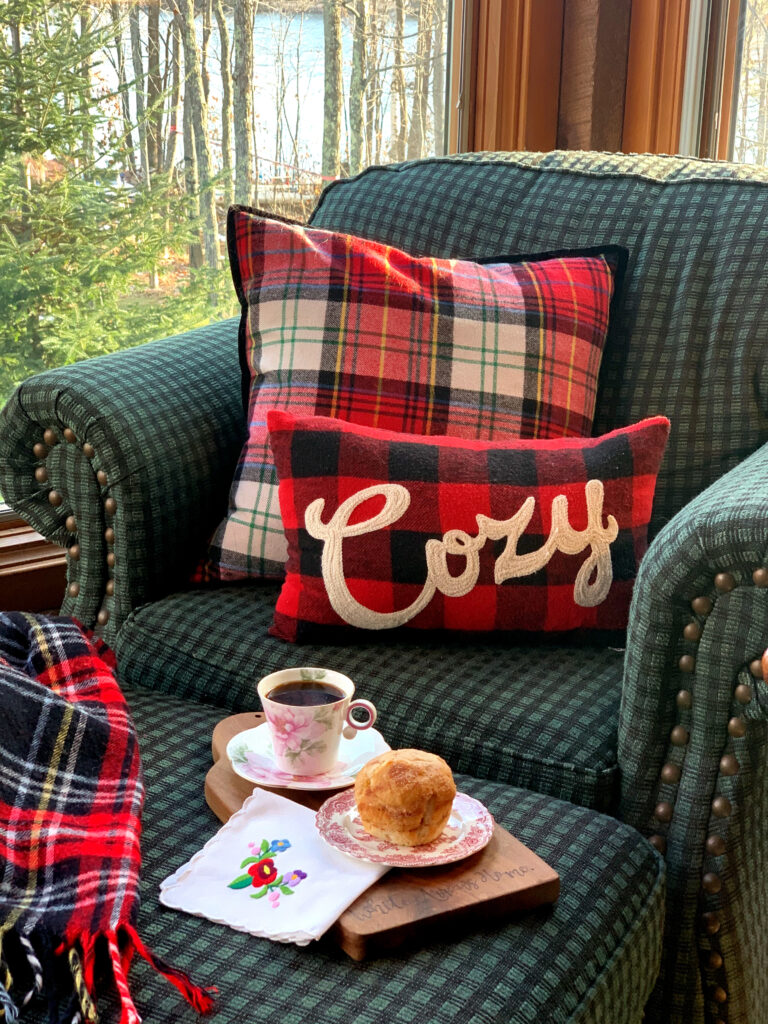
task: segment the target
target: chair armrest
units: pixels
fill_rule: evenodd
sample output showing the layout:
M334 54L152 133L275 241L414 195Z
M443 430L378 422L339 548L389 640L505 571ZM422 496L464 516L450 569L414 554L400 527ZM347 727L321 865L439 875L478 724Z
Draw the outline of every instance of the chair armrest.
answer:
M226 506L230 483L245 434L237 340L238 319L231 319L182 334L40 374L21 384L0 414L0 489L5 499L42 535L69 548L67 593L61 610L112 640L131 609L173 590L188 578Z
M724 972L730 970L730 980L747 967L731 962L711 970L702 949L723 955L720 948L749 941L749 927L768 910L768 893L750 863L761 840L750 838L748 824L768 820L768 789L758 781L768 769L766 751L768 691L762 679L760 659L768 638L768 444L701 493L661 530L641 563L630 613L619 724L618 757L622 780L620 816L640 830L665 854L668 868L668 906L662 979L653 998L668 1006L678 992L698 992L698 997L711 1001L716 988L728 992Z

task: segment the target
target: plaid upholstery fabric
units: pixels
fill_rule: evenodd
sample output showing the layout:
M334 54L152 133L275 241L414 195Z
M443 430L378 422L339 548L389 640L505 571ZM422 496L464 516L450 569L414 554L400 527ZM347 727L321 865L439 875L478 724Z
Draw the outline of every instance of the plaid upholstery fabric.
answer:
M365 176L331 186L312 221L317 227L358 232L413 252L449 257L599 244L607 237L630 248L631 258L601 371L594 431L600 433L660 412L671 416L673 428L654 503L653 534L708 484L745 459L764 441L768 364L764 356L767 173L764 169L668 157L558 152L554 154L476 154L366 172ZM720 755L737 744L727 734L735 681L751 678L745 666L764 646L768 623L765 591L750 582L754 567L768 564L764 499L768 457L758 452L669 525L662 544L646 553L630 622L620 745L626 819L645 832L666 831L671 930L652 1018L690 1024L716 1012L710 993L716 979L728 994L727 1020L752 1024L763 1008L765 894L760 867L766 850L762 710L768 695L748 705L751 770L728 780L718 773ZM113 635L132 608L171 592L189 572L221 514L244 434L235 322L228 322L159 343L40 375L22 386L0 417L0 490L44 535L69 543L63 516L75 512L82 557L69 568L81 591L64 605L92 625L111 573L116 586L105 635ZM369 643L343 650L340 668L387 691L387 673L427 679L431 693L404 745L418 745L419 733L453 748L466 766L476 759L482 775L510 770L528 788L573 790L576 802L591 803L619 780L615 763L593 773L584 770L586 750L615 752L621 654L533 646L411 644L396 653ZM286 665L286 646L265 636L277 592L270 586L247 596L227 587L216 594L174 594L130 618L120 648L135 680L246 707L255 675ZM479 744L470 714L445 740L434 718L454 696L440 675L468 685L475 707L481 676L502 672L521 711L495 753ZM46 427L67 425L82 439L98 438L93 462L62 443L49 454L51 484L35 484L33 447ZM715 942L701 930L699 908L719 902L724 969L715 975L691 951ZM711 829L727 840L727 854L705 863L721 871L722 893L701 895L702 846ZM697 649L681 638L696 591L716 599ZM694 714L677 718L675 693L692 680L676 666L681 653L696 653ZM117 489L115 570L107 569L102 498ZM683 760L685 785L681 792L658 786L664 756ZM670 829L651 819L656 788L674 799ZM735 808L728 821L711 818L709 798L722 790ZM684 749L669 746L669 732L677 721L691 725L691 741ZM713 587L714 573L734 569L737 591L723 595ZM303 662L311 651L330 664L330 647L294 649ZM65 497L55 510L46 501L52 483ZM108 472L108 490L93 481L99 467ZM557 751L554 765L543 734Z
M716 1009L731 1024L750 1024L764 1016L767 957L760 935L768 914L768 898L761 869L768 856L767 763L768 690L751 675L748 666L760 657L768 642L768 590L755 570L768 565L768 501L764 484L768 471L768 447L763 448L696 498L652 543L639 570L630 618L621 705L618 752L622 781L621 817L647 835L659 833L666 837L669 892L662 979L653 1000L656 1014L666 1013L673 1024L686 1024L715 1011L714 990L718 985L728 994L727 1005ZM709 894L702 889L702 874L709 872L723 880L720 892ZM663 783L660 772L667 762L679 767L681 776L678 784ZM719 794L729 798L732 813L718 818L711 804ZM668 825L653 815L659 801L671 803L674 812ZM709 615L694 615L690 602L704 596L713 602ZM710 936L701 924L703 913L716 913L720 931ZM713 583L718 573L732 573L734 589L722 591ZM722 772L721 757L735 755L739 770L731 777ZM722 838L724 854L708 853L704 842L712 835ZM728 726L732 718L746 722L746 736L732 737ZM682 746L672 744L671 733L680 724L691 738ZM686 640L682 631L693 621L702 629L699 641ZM679 707L675 697L682 688L691 694L691 708ZM678 660L686 654L695 658L693 672L682 671ZM751 697L745 705L736 698L736 687L747 684ZM711 951L723 955L722 969L707 967Z
M136 735L113 673L115 659L107 647L90 639L72 620L0 612L0 702L4 710L0 726L0 924L0 1010L10 1022L35 990L46 993L52 1022L72 1020L78 1009L91 1020L98 944L105 944L120 999L122 1024L139 1024L125 974L136 947L200 1009L210 1009L212 1000L175 969L166 968L146 950L135 929L138 893L140 817L143 795ZM69 978L62 981L62 960L68 960Z
M414 258L401 251L352 236L318 231L235 206L228 214L228 235L233 277L243 309L240 339L245 388L251 393L248 408L249 434L235 475L228 514L212 541L210 562L201 575L233 580L249 576L282 575L286 551L277 500L274 467L267 442L266 411L273 407L330 416L398 431L466 437L552 437L584 435L591 427L599 369L616 275L624 269L627 252L610 247L512 263L493 261L496 265Z
M350 425L338 420L273 411L268 414L270 440L280 481L280 504L289 552L285 581L276 608L272 634L299 643L325 633L354 642L359 630L390 630L395 627L460 631L514 631L621 630L625 628L634 578L645 547L656 478L670 424L660 417L599 438L544 441L482 442L448 438L429 439Z
M407 634L394 646L364 637L346 648L319 644L296 647L267 636L280 585L268 583L185 591L136 611L123 628L116 647L122 680L239 712L257 707L256 684L262 676L281 669L310 664L323 665L348 675L377 706L382 728L394 747L428 747L443 756L455 770L508 782L601 810L615 809L619 782L615 760L617 715L623 655L620 651L593 646L512 644L453 639L446 634L436 640Z
M764 169L666 156L556 152L471 154L371 169L328 186L310 220L313 227L358 233L417 254L473 259L488 252L530 251L598 244L608 239L629 249L629 264L603 359L593 430L597 435L660 413L673 422L667 454L660 473L651 528L651 536L699 492L768 439L768 362L764 358L768 278L764 271L768 256L768 176Z
M232 320L38 375L21 384L0 414L0 491L6 501L40 533L61 545L79 544L79 560L68 563L68 582L78 584L77 595L67 592L61 610L92 628L102 607L110 617L100 634L111 643L130 609L186 582L226 507L227 492L244 436L237 343L237 320ZM55 429L59 442L40 460L33 451L47 428ZM112 496L118 505L114 517L106 514L103 500ZM47 499L51 488L62 494L62 504L54 508ZM44 465L48 472L48 482L37 482L34 471ZM81 450L84 443L92 443L96 455L90 460ZM66 426L75 432L75 444L62 439ZM105 528L115 529L114 544L106 543ZM76 529L70 533L65 524L68 517L75 517ZM107 476L105 486L95 476L101 471ZM109 554L115 554L114 568L106 563ZM106 593L109 581L114 587L113 596Z
M216 978L220 989L216 1022L276 1020L284 1024L380 1024L429 1020L430 1024L479 1024L491 1021L520 1024L638 1024L657 969L663 913L663 865L650 846L626 826L571 805L492 783L459 777L459 787L486 803L498 820L556 868L561 876L561 897L555 906L518 915L507 924L361 963L353 962L328 941L303 948L274 944L162 907L156 898L160 880L197 850L219 825L204 803L203 787L210 756L210 733L221 712L148 692L127 692L139 736L146 778L145 853L139 926L147 939L192 973ZM152 1024L194 1020L192 1013L178 1014L178 1003L149 972L136 972L134 990L138 1008ZM29 1020L40 1021L39 1010Z

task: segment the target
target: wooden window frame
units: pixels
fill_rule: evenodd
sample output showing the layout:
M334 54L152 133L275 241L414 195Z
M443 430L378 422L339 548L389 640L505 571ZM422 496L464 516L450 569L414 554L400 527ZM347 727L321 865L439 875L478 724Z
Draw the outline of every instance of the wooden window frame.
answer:
M727 160L732 158L734 115L739 83L739 34L742 0L713 0L703 79L704 85L698 155L714 159Z
M51 611L59 608L63 598L66 582L66 553L61 547L46 540L11 510L0 506L0 611L24 609L31 611Z
M455 0L452 24L452 59L451 116L449 127L449 151L548 150L555 148L557 137L564 0Z
M632 0L622 148L624 152L675 153L679 147L690 9L690 0Z

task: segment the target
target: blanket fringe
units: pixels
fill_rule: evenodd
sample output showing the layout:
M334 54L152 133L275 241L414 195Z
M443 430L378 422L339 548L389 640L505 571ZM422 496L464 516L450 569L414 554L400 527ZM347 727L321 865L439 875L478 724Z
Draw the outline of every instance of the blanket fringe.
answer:
M160 974L176 987L189 1004L199 1013L204 1014L210 1013L214 1007L214 995L218 993L218 989L213 986L204 988L193 983L186 973L170 965L159 957L146 947L135 928L127 923L123 928L133 946L141 957L145 960Z
M120 1024L141 1024L141 1019L134 1005L123 966L123 961L117 942L117 934L109 931L105 936L107 943L116 987L120 998L121 1010Z
M26 935L19 934L18 937L33 977L33 986L24 996L21 1001L21 1008L25 1007L35 994L40 994L43 990L43 969L30 940Z
M0 1020L7 1024L15 1024L19 1017L19 1011L17 1007L6 988L3 984L0 984Z
M82 962L75 947L71 947L68 954L68 961L73 980L78 1002L84 1019L92 1024L99 1024L99 1015L93 998L85 982Z
M8 927L0 928L0 986L8 993L13 983L11 972L7 962L3 955L3 946L5 937L8 931Z

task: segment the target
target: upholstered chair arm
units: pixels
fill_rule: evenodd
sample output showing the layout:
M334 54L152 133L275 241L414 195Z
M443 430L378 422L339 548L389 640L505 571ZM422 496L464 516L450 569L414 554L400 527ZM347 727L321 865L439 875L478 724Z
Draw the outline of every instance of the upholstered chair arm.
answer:
M630 614L619 729L618 755L622 776L621 816L648 836L667 858L669 895L662 980L654 997L675 1022L699 1019L702 999L715 1020L728 1008L727 1019L758 1019L764 1009L752 1006L767 964L756 953L755 938L768 911L768 891L762 871L754 871L768 853L768 797L766 743L768 692L762 679L760 658L768 640L768 444L699 495L660 531L641 564ZM677 993L688 993L685 1006L676 1006Z
M0 493L42 535L68 548L68 582L62 613L73 615L111 641L131 609L183 585L205 548L206 541L226 507L228 490L245 432L237 343L237 320L228 320L179 335L40 374L21 384L0 414Z

